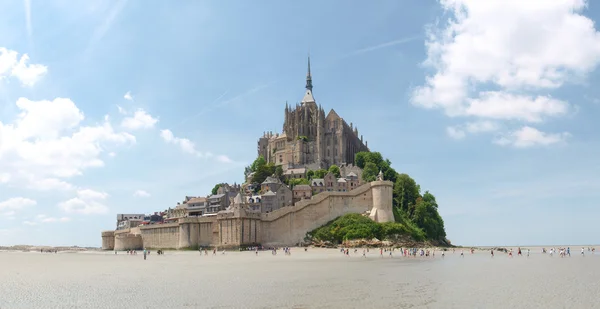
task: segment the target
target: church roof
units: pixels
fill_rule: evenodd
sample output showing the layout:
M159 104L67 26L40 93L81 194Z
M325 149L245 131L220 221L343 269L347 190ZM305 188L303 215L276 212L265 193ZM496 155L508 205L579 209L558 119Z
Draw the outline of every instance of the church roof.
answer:
M315 100L312 93L312 90L308 89L307 89L303 98L301 102L304 103L311 103L309 102L315 103Z
M261 195L264 196L272 196L276 195L275 193L270 190L269 190L265 193Z
M337 119L341 119L341 117L336 113L334 109L331 109L327 116L326 115L326 120Z

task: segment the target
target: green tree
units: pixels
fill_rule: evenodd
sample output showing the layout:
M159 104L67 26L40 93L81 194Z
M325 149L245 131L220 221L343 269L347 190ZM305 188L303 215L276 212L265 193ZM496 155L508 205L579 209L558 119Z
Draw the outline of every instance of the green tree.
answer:
M260 166L263 166L267 164L267 163L263 156L260 156L251 164L250 169L252 172L256 172Z
M330 172L335 175L336 179L337 178L341 177L340 172L340 168L336 165L331 165L329 168L328 172Z
M252 178L252 183L261 184L267 177L272 176L275 172L276 167L271 163L270 163L258 166Z
M327 173L328 171L324 169L320 169L314 172L314 178L324 178L324 177Z
M428 191L425 191L425 192L422 197L425 202L429 203L437 209L438 207L437 200L436 202L435 196Z
M440 240L446 236L443 219L442 219L437 210L437 207L430 202L425 201L423 198L419 198L416 203L416 204L413 216L413 220L426 234L427 238L431 239Z
M290 186L290 190L291 189L297 185L309 185L310 183L308 179L304 178L292 178L294 179L289 179L288 184Z
M213 194L211 195L216 195L218 190L221 186L223 184L216 184L213 188L211 192Z
M364 169L366 163L366 155L369 153L367 152L359 152L355 154L355 165L362 169Z
M274 174L277 176L275 177L281 178L283 175L283 169L281 165L277 165L279 166L276 166Z
M311 170L308 170L306 173L306 178L310 180L311 179L314 177L315 172Z
M378 173L379 173L379 169L377 167L374 163L368 162L365 166L362 173L362 178L364 182L370 182L375 181Z
M405 174L398 174L393 190L396 201L396 205L402 210L408 214L409 218L413 217L415 206L417 199L420 198L420 188L418 184L409 175Z

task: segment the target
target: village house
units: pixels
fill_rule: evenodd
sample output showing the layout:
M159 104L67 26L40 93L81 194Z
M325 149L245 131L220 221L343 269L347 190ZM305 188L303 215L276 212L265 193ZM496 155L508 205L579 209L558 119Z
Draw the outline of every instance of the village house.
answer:
M303 199L310 199L312 196L312 189L310 185L297 185L293 187L293 202L294 204Z

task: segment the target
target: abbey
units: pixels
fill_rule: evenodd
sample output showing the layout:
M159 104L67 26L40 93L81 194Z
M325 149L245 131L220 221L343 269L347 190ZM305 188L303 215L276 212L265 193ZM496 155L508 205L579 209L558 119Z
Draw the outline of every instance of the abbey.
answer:
M264 133L258 141L258 155L263 157L270 163L281 165L284 170L303 167L313 170L324 168L334 165L342 166L354 163L355 153L363 151L369 151L367 144L359 134L357 128L351 123L349 124L332 109L326 116L323 108L317 104L313 95L313 88L309 57L308 62L308 71L306 79L306 91L301 102L292 107L286 103L283 130L281 134L269 132Z

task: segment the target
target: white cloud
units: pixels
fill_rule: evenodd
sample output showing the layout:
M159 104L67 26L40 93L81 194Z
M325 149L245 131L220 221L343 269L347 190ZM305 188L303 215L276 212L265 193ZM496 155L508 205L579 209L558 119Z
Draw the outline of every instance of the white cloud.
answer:
M477 121L475 122L470 122L463 125L447 127L446 131L449 136L455 139L461 139L465 138L467 133L475 134L476 133L482 133L491 132L495 131L499 129L499 125L495 122L489 121Z
M568 132L558 133L544 133L532 127L525 126L520 129L500 137L493 141L497 144L504 146L513 146L519 148L526 148L536 146L546 146L561 143L571 136Z
M160 132L161 138L167 143L175 145L180 148L183 152L194 155L199 157L208 158L213 158L217 161L223 163L233 163L233 161L228 157L224 155L216 155L216 156L209 152L201 152L197 150L194 143L188 139L184 138L175 137L173 133L169 129L165 129Z
M77 191L77 193L78 197L85 200L89 200L106 199L108 196L108 194L104 192L101 192L89 189L81 189Z
M128 114L126 110L120 106L118 105L116 105L118 109L118 112L123 115L127 115Z
M10 179L11 178L10 174L6 173L0 173L0 184L5 183L7 183Z
M15 77L25 86L32 86L43 76L47 73L47 67L39 64L27 64L29 57L27 54L23 54L19 60L18 56L18 52L1 47L0 48L0 79L11 77Z
M228 157L224 155L219 155L218 154L217 159L219 162L228 163L232 163L233 161Z
M62 222L62 223L71 221L71 218L67 217L47 217L49 216L43 214L39 214L32 220L28 220L23 222L23 224L31 226L36 226L45 223L51 223Z
M15 197L9 199L2 202L0 202L0 211L6 210L7 211L20 210L27 207L34 206L38 203L34 200L27 198L19 197Z
M59 203L58 207L67 213L88 215L93 214L104 214L108 212L108 207L101 202L108 197L108 194L104 192L100 192L89 189L83 189L77 191L77 196L69 200Z
M529 122L541 122L544 116L558 116L566 114L569 109L569 103L552 98L548 96L538 96L534 98L529 96L519 95L515 95L504 92L481 92L478 98L468 100L469 106L465 111L466 115L495 119L511 119Z
M108 157L115 157L116 155L116 153L115 152L111 152L107 154L110 156Z
M41 214L36 217L36 221L41 223L45 223L64 222L68 222L72 220L68 217L49 217L45 215Z
M457 139L463 139L466 135L465 131L460 129L456 127L447 127L446 130L447 134L452 138Z
M135 197L150 197L150 194L147 192L143 190L136 190L133 195Z
M121 132L115 132L107 116L102 123L90 126L81 126L85 116L70 99L60 98L50 101L33 101L23 98L17 100L16 105L21 111L11 123L0 123L0 170L2 170L2 182L7 182L30 188L42 190L69 190L74 188L64 179L83 174L84 169L103 166L104 162L100 158L100 154L106 151L105 147L135 143L135 137L129 133Z
M133 101L133 97L130 92L131 91L127 91L124 96L124 99L131 101Z
M549 96L549 92L565 85L574 77L583 77L600 64L600 35L594 27L594 22L580 13L586 8L586 1L576 0L549 1L543 0L516 1L440 0L442 7L454 15L442 28L431 28L426 43L428 57L424 64L434 69L433 73L427 77L424 85L413 90L411 101L414 105L431 109L441 109L450 117L462 116L505 121L519 121L529 123L539 123L551 117L563 116L571 110L569 103ZM460 137L467 130L457 131L447 128L447 133Z
M153 118L152 116L142 109L139 109L135 111L133 116L124 118L121 124L124 128L131 130L145 129L152 128L158 122L158 118Z
M100 192L89 189L81 189L77 191L77 197L68 200L60 203L58 205L60 209L67 213L88 215L91 214L104 214L108 212L108 207L101 202L108 197L108 194L104 192Z
M88 215L91 214L104 214L108 212L108 207L101 203L100 202L91 200L87 201L80 198L72 198L59 204L60 208L67 213L72 213Z
M194 143L188 139L184 138L175 137L171 131L167 129L161 131L160 136L165 142L176 145L183 151L187 153L199 156L203 154L196 150Z

